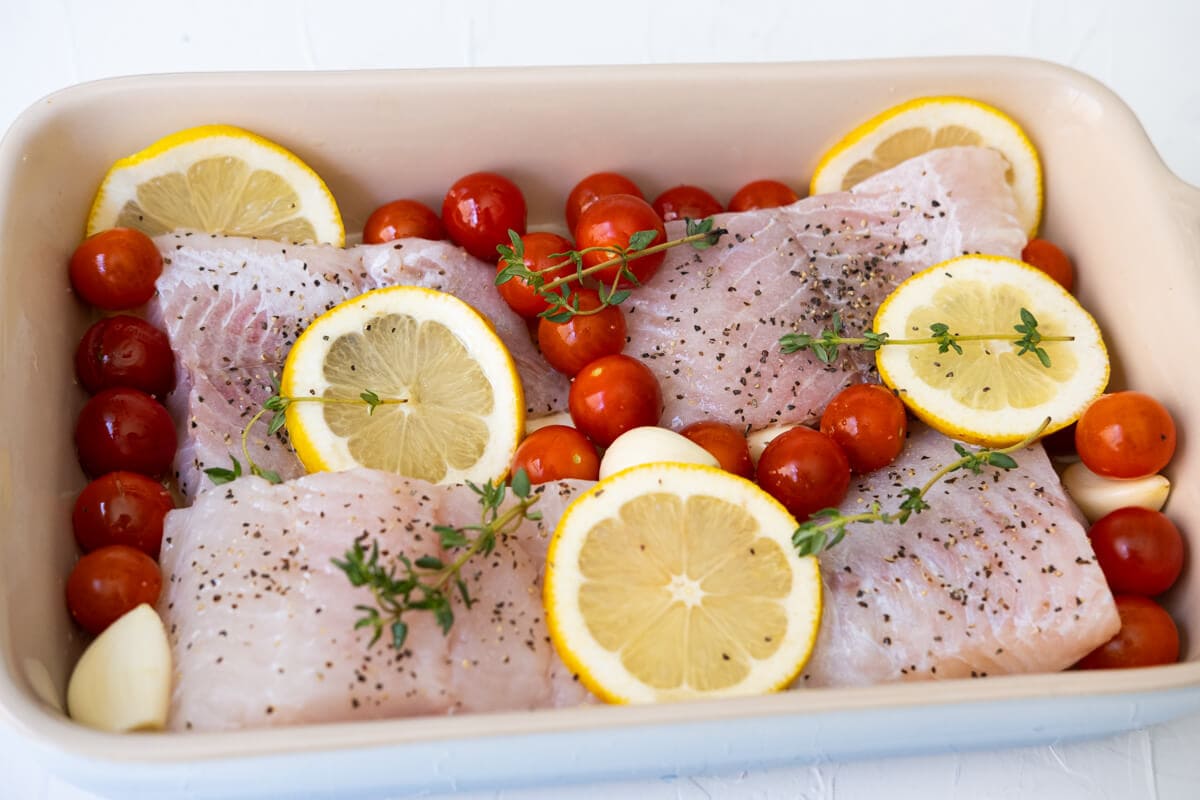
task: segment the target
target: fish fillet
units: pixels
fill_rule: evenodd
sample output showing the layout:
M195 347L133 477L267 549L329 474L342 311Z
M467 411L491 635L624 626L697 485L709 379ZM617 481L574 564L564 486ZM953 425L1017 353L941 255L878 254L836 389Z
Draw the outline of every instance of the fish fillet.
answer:
M676 428L707 417L754 429L774 424L813 421L842 387L874 378L874 354L844 348L838 363L826 366L810 353L780 354L778 337L793 331L819 333L838 312L848 336L869 328L879 303L904 279L938 262L972 252L1018 257L1027 239L1016 217L1016 203L1004 177L1007 162L990 148L960 147L935 150L864 181L851 191L810 197L785 207L716 216L716 224L730 231L716 246L701 252L684 246L668 251L665 264L627 303L628 354L641 358L659 378L666 406L660 424ZM668 238L684 235L684 222L668 223Z
M481 507L468 487L436 486L383 472L362 469L339 473L320 473L277 486L257 478L244 478L201 495L191 508L171 512L167 517L161 561L165 581L160 607L173 649L175 672L170 728L180 730L227 730L262 726L569 705L585 702L589 696L553 653L543 616L541 576L549 530L581 485L569 482L539 486L544 523L527 522L497 545L491 557L474 559L464 575L476 603L468 610L455 597L455 624L445 636L425 611L407 615L410 628L404 652L393 651L386 636L371 649L367 630L354 631L358 604L373 603L369 588L353 588L331 559L342 558L357 538L379 542L383 556L445 556L431 526L477 524Z
M508 307L491 285L494 269L449 243L413 239L381 245L365 245L344 250L326 245L289 245L252 239L181 233L161 236L155 240L164 257L164 271L157 284L158 292L147 308L147 317L167 332L176 357L177 386L167 402L180 431L175 473L181 491L189 500L211 485L203 469L231 466L231 456L243 460L240 437L244 427L274 390L291 345L314 318L343 301L371 289L395 285L423 286L448 292L465 301L490 320L513 357L523 382L529 413L542 413L560 408L567 392L567 379L552 370L534 347L524 321ZM285 431L268 437L265 422L251 430L247 445L256 463L286 479L303 475L303 469L288 445Z
M429 529L433 523L467 524L479 514L476 499L466 488L432 486L385 473L360 470L312 475L277 487L249 477L203 494L192 507L168 514L162 560L166 588L160 607L170 635L177 670L170 726L177 729L214 730L411 715L564 706L591 700L553 653L543 618L540 584L547 537L566 504L589 484L578 482L547 485L541 503L543 523L526 523L470 576L472 595L480 601L469 611L456 604L457 621L448 639L423 615L412 615L408 647L398 657L382 643L368 651L366 633L353 631L357 604L371 600L365 589L354 589L331 564L360 536L378 539L388 553L443 555ZM1016 454L1018 470L964 474L937 486L929 498L932 507L902 526L860 525L820 560L825 592L824 615L816 650L796 686L844 686L1064 669L1113 634L1119 625L1112 599L1081 526L1040 445ZM845 502L845 511L859 510L873 502L894 510L900 487L921 484L954 454L953 441L915 423L906 449L894 466L857 480Z

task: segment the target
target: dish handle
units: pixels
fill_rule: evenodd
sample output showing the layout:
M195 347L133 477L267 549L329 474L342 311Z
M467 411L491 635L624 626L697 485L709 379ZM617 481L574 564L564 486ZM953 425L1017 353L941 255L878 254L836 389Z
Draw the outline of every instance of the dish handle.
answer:
M1193 265L1200 269L1200 187L1194 186L1171 174L1168 192L1175 210L1176 219L1182 230L1184 246L1187 254Z

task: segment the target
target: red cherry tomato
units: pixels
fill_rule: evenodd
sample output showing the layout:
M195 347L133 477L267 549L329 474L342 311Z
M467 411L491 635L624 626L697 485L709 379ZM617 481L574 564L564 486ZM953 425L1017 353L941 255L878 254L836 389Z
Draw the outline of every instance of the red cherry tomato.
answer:
M128 388L113 388L99 393L85 405L79 416L75 431L75 443L81 467L90 477L117 471L131 471L154 477L163 475L170 469L177 444L176 432L170 416L163 406L145 393Z
M511 180L495 173L478 172L460 178L450 189L445 197L442 208L442 220L450 238L475 257L490 263L497 258L497 245L510 243L508 230L513 230L523 236L526 231L526 203L522 192Z
M843 390L828 405L821 417L820 430L834 440L843 450L854 473L867 473L887 465L894 461L904 447L907 429L907 418L904 405L892 392L882 386L873 384L858 384Z
M575 231L581 213L599 198L616 194L625 194L644 199L644 195L636 184L628 178L617 173L603 172L589 175L578 183L568 196L565 206L565 214L568 230Z
M657 234L646 246L660 244L666 241L665 228L657 213L643 199L630 195L617 194L603 197L591 204L580 216L575 232L577 248L581 250L592 247L628 247L631 237L638 232L652 230ZM646 282L659 268L665 260L665 251L628 261L628 267L640 283ZM596 251L583 254L584 268L594 267L613 258L611 253ZM620 265L615 264L593 274L596 280L611 286L619 273ZM618 285L625 287L635 285L623 277Z
M572 377L589 364L599 358L620 353L625 344L626 326L624 315L618 306L608 306L594 314L576 315L564 322L553 322L543 317L538 324L537 339L543 355L553 368L564 374ZM579 300L579 309L586 312L601 306L596 290L580 289L575 293Z
M441 220L429 207L418 201L410 199L399 199L383 205L374 210L365 223L363 233L363 242L367 244L377 244L410 237L432 240L443 240L447 238L446 232Z
M158 558L161 545L164 516L175 507L171 494L157 481L133 472L114 472L103 476L89 483L77 498L72 515L73 528L76 540L83 551L89 552L108 545L119 544L136 548L153 558Z
M124 614L143 603L154 605L159 597L162 585L161 573L154 560L138 549L121 545L110 545L84 555L76 564L66 583L66 598L69 611L82 628L97 635Z
M120 387L134 388L163 399L174 386L175 381L173 353L167 335L138 317L120 315L99 320L86 331L77 348L75 355L76 374L80 382L90 394L109 388Z
M1121 622L1121 629L1111 640L1095 649L1076 664L1076 668L1085 669L1135 668L1175 663L1179 660L1180 648L1178 629L1169 614L1153 600L1140 596L1119 594L1114 597Z
M741 188L734 194L729 203L728 210L734 212L779 207L792 204L799 199L798 194L785 184L775 180L758 180L747 184Z
M703 219L723 211L722 207L715 197L702 188L691 185L679 185L664 191L653 201L652 206L664 222L686 218L697 220Z
M1036 238L1029 241L1022 251L1021 257L1023 261L1040 269L1057 282L1069 292L1073 290L1074 272L1072 263L1062 250L1054 244L1044 239Z
M1077 453L1090 470L1102 476L1114 478L1135 478L1158 473L1170 460L1176 447L1176 429L1170 413L1155 399L1141 392L1125 391L1102 396L1092 403L1077 422L1075 438Z
M722 469L750 480L754 473L754 465L750 455L747 439L742 431L732 425L712 420L704 420L689 425L680 430L680 434L699 445L716 458Z
M539 271L564 263L564 267L542 274L547 284L558 277L571 274L575 267L563 257L549 258L555 253L561 254L573 248L567 239L552 233L539 232L526 234L521 237L524 251L524 265L531 271ZM497 286L498 292L512 309L525 318L532 318L549 308L549 304L522 279L512 278ZM500 259L497 264L498 274L506 267L504 260Z
M1098 562L1113 592L1153 596L1165 592L1172 586L1182 570L1184 551L1183 539L1177 527L1161 512L1138 507L1126 507L1114 511L1097 520L1087 532Z
M657 425L663 409L661 390L653 373L639 360L623 355L610 355L594 361L577 374L570 388L568 400L571 417L576 427L598 445L606 447L625 431L638 427Z
M845 496L850 482L850 465L844 452L832 438L818 431L802 426L790 430L778 436L767 445L759 459L756 476L757 484L780 502L801 522L820 509L837 506Z
M565 425L550 425L534 431L520 444L514 454L511 466L511 473L524 468L533 484L537 484L566 479L598 480L599 460L595 445L580 431Z
M148 301L155 293L155 283L162 271L162 258L152 240L142 232L127 228L113 228L93 235L80 244L71 257L69 271L72 287L87 303L102 309L112 311L134 308Z

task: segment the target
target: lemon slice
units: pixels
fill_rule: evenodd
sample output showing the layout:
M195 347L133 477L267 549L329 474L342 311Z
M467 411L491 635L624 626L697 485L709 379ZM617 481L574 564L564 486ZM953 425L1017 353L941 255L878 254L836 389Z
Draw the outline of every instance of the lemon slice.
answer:
M262 137L231 125L206 125L173 133L139 152L116 162L106 175L93 202L87 224L87 236L111 227L133 227L152 236L181 229L295 242L344 243L344 230L339 210L327 186L315 172L290 151Z
M964 145L988 146L997 150L1009 161L1005 179L1012 186L1018 208L1018 220L1031 238L1039 227L1042 209L1042 170L1037 152L1027 135L1013 119L997 109L975 100L959 97L923 97L898 105L861 124L828 151L819 161L811 182L810 194L846 191L865 179L911 158L936 148Z
M286 425L295 451L307 471L343 470L361 466L390 471L436 483L484 482L504 476L524 428L524 403L522 387L511 356L488 322L466 303L448 294L418 287L393 287L373 291L338 305L312 323L299 338L285 361L280 394L292 398L324 398L335 402L293 402L286 408ZM373 393L380 402L373 407L362 400L364 393Z
M821 613L821 581L815 557L798 557L789 541L797 523L781 505L751 482L712 467L690 464L654 463L629 468L601 481L571 504L561 518L549 547L544 591L550 633L561 657L591 691L608 702L646 702L765 693L785 688L803 668L814 646Z
M1022 323L1021 309L1032 312L1041 336L1074 336L1074 341L1040 343L1051 363L1046 368L1033 351L1018 356L1019 344L1006 340L960 341L963 353L939 352L938 344L882 346L877 352L877 364L882 381L895 390L916 416L951 437L986 446L1013 445L1037 429L1046 417L1052 419L1047 434L1071 424L1107 385L1110 364L1101 333L1094 319L1058 283L1036 268L1013 259L995 256L963 256L934 266L907 279L886 298L874 319L874 330L896 338L927 338L934 323L947 324L950 334L1019 334L1013 327Z

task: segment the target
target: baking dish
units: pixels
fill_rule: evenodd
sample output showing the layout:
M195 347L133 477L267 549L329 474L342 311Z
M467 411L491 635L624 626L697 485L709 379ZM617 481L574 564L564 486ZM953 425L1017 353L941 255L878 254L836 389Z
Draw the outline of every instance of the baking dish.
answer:
M16 122L0 146L0 411L0 704L66 779L125 797L172 794L231 796L446 789L619 776L674 774L760 764L1038 742L1108 733L1161 721L1200 707L1200 586L1191 567L1165 600L1183 633L1185 661L1171 667L1099 673L1068 673L785 693L777 696L650 707L607 707L386 721L219 734L113 736L77 727L54 709L82 643L63 608L63 584L77 553L68 527L71 503L84 482L71 449L71 426L84 398L73 382L71 356L88 316L69 291L65 271L96 186L110 163L166 133L196 124L222 122L250 128L293 149L327 180L354 232L374 206L403 193L436 205L451 180L476 168L503 171L524 187L534 223L554 220L572 183L591 170L616 169L631 175L649 195L686 179L725 197L750 178L769 176L804 186L820 153L857 122L900 100L932 93L978 97L1012 113L1026 128L1042 153L1047 190L1044 234L1066 245L1079 265L1078 295L1096 316L1115 355L1113 385L1149 391L1168 404L1181 430L1180 446L1168 473L1176 485L1167 511L1185 532L1200 532L1200 449L1190 444L1190 432L1200 430L1200 378L1191 365L1188 329L1200 296L1200 192L1166 170L1134 116L1111 92L1086 76L1046 63L1019 59L957 58L805 64L181 75L116 79L71 88L37 103Z

